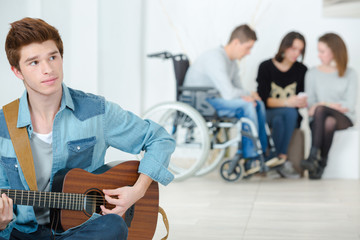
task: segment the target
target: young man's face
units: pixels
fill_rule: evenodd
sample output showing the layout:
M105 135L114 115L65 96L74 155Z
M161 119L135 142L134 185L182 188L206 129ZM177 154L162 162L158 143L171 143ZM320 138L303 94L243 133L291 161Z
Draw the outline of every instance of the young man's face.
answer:
M46 96L50 96L55 93L62 90L63 72L63 60L55 43L52 39L41 43L32 43L21 48L20 53L19 70L14 67L12 69L16 76L22 80L29 94L34 94Z
M253 46L254 46L255 41L253 40L249 40L243 43L236 39L234 40L237 40L237 44L236 45L234 55L235 53L235 59L239 60L241 59L247 55L249 55Z

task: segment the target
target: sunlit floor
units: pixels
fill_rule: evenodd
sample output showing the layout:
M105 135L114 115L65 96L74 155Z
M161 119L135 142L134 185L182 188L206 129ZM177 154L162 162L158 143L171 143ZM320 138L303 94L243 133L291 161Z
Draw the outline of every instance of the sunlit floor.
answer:
M206 176L190 179L180 182L173 182L166 187L160 186L160 204L165 210L168 216L170 224L170 234L168 240L187 240L191 239L202 240L254 240L258 239L277 240L360 240L360 180L322 180L316 181L305 179L299 179L295 180L255 176L248 180L243 180L232 183L223 181L217 171ZM166 233L161 217L159 217L157 230L153 239L161 239Z

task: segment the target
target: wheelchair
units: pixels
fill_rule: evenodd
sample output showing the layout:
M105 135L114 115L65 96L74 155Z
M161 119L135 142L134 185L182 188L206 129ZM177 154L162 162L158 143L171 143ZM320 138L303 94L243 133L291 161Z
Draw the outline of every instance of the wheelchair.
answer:
M183 86L186 72L190 65L187 56L183 54L178 54L174 55L167 51L146 55L150 58L157 58L165 60L171 59L173 64L176 83L176 101L160 103L146 111L142 118L152 120L156 122L166 129L171 136L176 140L176 148L170 160L169 169L174 175L176 180L184 180L192 176L201 176L209 173L216 169L225 158L226 154L231 146L237 146L237 149L242 149L241 144L242 135L252 139L258 155L260 172L268 171L269 167L265 163L265 158L269 159L275 157L275 147L268 127L266 127L269 143L269 150L267 154L263 152L256 127L250 119L244 117L239 119L235 118L219 117L213 107L206 100L207 98L219 95L215 89L207 87L187 87ZM232 159L227 159L221 164L220 171L221 177L227 181L234 181L244 178L248 178L255 173L245 169L247 165L251 164L250 159L244 159L241 153L236 153ZM230 138L230 129L236 129L237 135ZM249 131L243 131L243 124L248 126Z

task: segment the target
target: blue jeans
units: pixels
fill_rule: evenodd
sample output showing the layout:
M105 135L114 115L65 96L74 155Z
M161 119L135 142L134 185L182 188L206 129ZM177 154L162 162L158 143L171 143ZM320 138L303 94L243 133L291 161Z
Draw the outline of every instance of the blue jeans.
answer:
M254 107L253 103L244 100L240 98L237 99L227 100L219 98L206 99L215 109L219 117L234 117L240 119L241 117L245 117L251 120L255 125L257 129L263 152L267 150L268 142L265 126L266 122L265 115L265 109L264 105L262 101L256 101L256 106ZM252 140L248 138L243 136L242 139L242 149L243 157L248 158L252 158L258 156L256 149ZM245 123L242 128L243 131L250 131L249 127Z
M297 123L298 117L298 112L296 108L270 108L272 109L267 109L266 113L267 117L267 121L269 125L272 130L272 137L274 141L277 153L278 154L287 154L288 148L292 135Z
M88 221L78 227L69 230L65 232L59 236L56 233L55 238L57 240L68 240L72 239L77 240L96 240L100 239L111 240L123 240L127 239L128 230L124 220L118 215L113 214L109 214L93 219L95 220ZM11 235L10 240L20 240L24 239L31 240L46 240L53 239L53 234L51 229L43 226L39 226L38 230L33 233L28 233L28 234L20 232L15 229L13 230ZM0 239L5 239L3 238L0 237Z

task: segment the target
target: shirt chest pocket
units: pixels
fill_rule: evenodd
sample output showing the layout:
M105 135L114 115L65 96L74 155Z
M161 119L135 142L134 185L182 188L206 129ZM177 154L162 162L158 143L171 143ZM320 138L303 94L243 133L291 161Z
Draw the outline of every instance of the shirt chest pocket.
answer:
M88 138L73 141L69 141L67 144L68 152L68 158L66 166L68 168L80 168L85 169L91 165L93 156L94 149L96 142L96 136Z

